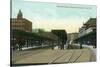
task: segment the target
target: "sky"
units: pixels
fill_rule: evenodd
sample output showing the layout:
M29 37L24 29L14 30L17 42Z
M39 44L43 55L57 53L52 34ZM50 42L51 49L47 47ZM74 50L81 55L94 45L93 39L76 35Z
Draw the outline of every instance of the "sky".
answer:
M19 9L22 11L23 15L23 17L31 21L32 23L33 29L37 29L39 28L43 29L47 31L51 31L53 29L65 29L67 33L74 33L79 31L79 29L83 24L84 23L90 19L88 18L96 18L96 6L94 5L79 5L73 4L57 3L53 3L37 2L30 1L18 0L12 0L12 15L11 13L12 17L11 15L12 18L16 18L18 13Z

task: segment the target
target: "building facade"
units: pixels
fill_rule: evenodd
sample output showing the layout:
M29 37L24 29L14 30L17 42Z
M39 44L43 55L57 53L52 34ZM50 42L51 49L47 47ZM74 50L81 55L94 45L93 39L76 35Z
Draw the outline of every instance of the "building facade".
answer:
M90 32L94 32L92 31L96 30L96 18L90 18L87 22L83 24L83 25L79 30L79 36L77 37L80 37L90 33Z
M78 37L78 33L68 33L67 35L68 37L67 42L68 44L72 44L74 40Z
M85 45L91 45L95 47L96 47L96 18L90 18L87 22L83 24L83 25L79 30L78 38L74 41Z
M27 32L32 32L32 22L28 20L25 18L23 18L23 15L20 9L17 16L17 18L12 18L10 19L11 27L12 30L21 30Z

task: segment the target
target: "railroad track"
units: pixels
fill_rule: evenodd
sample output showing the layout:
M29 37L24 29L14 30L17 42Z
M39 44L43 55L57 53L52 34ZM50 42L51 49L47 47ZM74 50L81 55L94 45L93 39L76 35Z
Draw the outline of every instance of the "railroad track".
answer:
M30 57L37 54L45 51L46 50L39 50L35 51L30 51L23 53L20 54L13 58L12 59L12 63L15 63L20 60L25 58Z
M73 53L71 58L70 59L67 63L75 63L78 59L83 53L83 51L81 51L77 57L73 60L71 62L71 60L74 56L75 52L74 50L74 53Z
M29 63L35 63L36 64L41 63L42 64L43 63L48 64L52 64L67 63L73 63L83 61L89 61L90 57L91 58L89 53L91 52L87 51L87 49L81 49L83 50L77 49L79 50L52 50L40 51L42 50L34 52L30 52L28 55L27 52L25 56L21 55L23 56L16 58L16 60L14 62L18 63L16 62L22 62L23 64L24 60L22 59L27 58L26 60L25 61L25 62L29 61L31 62L27 62ZM33 60L31 61L29 60ZM40 54L37 54L38 53Z
M63 53L59 56L55 58L49 62L48 63L48 64L52 64L53 63L60 58L66 54L68 52L65 52Z
M68 60L66 61L67 56L63 59L66 59L62 62L60 63L75 63L80 56L81 56L84 51L82 49L79 54L77 56L74 54L78 52L77 51L73 51ZM68 51L66 52L65 52L52 60L53 61L51 61L47 64L51 64L58 63L54 61L56 61L63 57L65 55L69 53ZM73 58L74 58L74 59L73 60Z

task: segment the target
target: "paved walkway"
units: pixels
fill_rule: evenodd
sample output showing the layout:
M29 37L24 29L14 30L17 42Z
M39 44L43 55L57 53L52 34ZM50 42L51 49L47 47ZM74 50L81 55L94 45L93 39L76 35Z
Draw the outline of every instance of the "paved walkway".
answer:
M40 63L38 64L44 63L48 64L59 63L70 63L81 62L85 62L96 61L96 55L94 55L93 51L87 48L83 49L75 49L71 50L73 49L65 50L56 50L58 49L54 50L48 49L42 50L44 49L35 50L23 51L14 53L12 58L13 64L23 64L28 63L26 64L30 63L29 64L31 63L33 64L37 64Z

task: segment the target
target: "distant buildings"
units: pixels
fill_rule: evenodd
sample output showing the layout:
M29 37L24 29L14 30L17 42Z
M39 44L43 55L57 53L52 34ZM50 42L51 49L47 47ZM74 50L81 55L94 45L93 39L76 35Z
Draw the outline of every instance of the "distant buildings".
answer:
M40 28L36 29L32 29L33 34L34 33L38 33L45 32L45 30L43 29L38 29Z
M72 44L74 40L78 37L78 33L68 33L67 36L68 40L67 38L67 43Z
M11 29L14 30L21 30L27 32L32 32L32 22L28 20L25 18L23 18L23 14L22 13L20 9L17 15L17 18L13 18L9 19L12 21L10 21L11 25Z
M78 38L75 40L76 42L88 45L94 45L92 46L96 47L96 18L90 18L87 22L83 24L83 25L79 30Z

